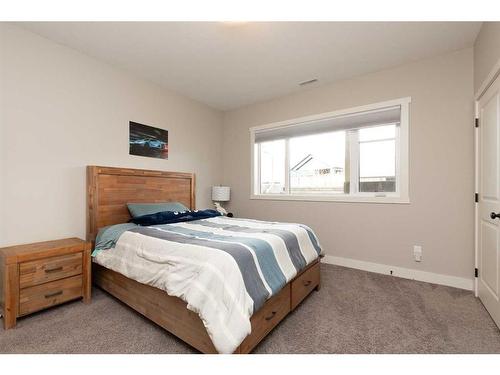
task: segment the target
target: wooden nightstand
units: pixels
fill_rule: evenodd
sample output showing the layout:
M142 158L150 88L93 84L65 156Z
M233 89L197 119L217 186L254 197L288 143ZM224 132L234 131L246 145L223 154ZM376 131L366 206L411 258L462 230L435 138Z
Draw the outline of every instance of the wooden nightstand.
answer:
M0 307L4 322L4 329L15 327L17 318L67 301L83 297L83 303L90 303L91 293L91 244L77 238L58 240L0 248Z

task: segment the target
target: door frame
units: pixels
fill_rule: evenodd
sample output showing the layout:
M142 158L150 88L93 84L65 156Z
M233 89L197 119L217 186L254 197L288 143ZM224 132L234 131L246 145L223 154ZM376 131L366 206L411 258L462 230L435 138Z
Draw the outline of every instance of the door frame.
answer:
M500 59L499 59L480 86L478 90L475 94L474 109L475 122L479 117L479 101L480 99L493 83L500 75ZM475 157L474 164L474 192L479 195L479 158L480 160L479 151L479 136L480 126L478 127L474 126L474 153ZM479 267L479 242L478 238L479 220L479 209L478 202L474 202L474 266L477 270ZM478 297L478 277L474 277L474 291L475 297Z

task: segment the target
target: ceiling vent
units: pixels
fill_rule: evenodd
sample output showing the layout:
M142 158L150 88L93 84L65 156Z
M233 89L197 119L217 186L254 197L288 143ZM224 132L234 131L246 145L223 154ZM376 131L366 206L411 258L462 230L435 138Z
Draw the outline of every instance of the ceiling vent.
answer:
M319 80L317 79L312 79L310 80L309 80L299 83L299 86L304 86L312 84L317 82Z

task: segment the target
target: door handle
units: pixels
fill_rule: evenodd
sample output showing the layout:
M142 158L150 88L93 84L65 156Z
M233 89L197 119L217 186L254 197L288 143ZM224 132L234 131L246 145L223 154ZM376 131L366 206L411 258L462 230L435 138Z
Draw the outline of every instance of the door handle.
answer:
M500 218L500 214L499 213L491 212L490 214L490 218L493 219Z

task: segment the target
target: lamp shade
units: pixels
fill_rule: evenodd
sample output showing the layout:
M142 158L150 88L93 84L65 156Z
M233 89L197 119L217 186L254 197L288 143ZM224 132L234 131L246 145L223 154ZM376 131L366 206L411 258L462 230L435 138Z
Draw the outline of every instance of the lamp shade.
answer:
M213 186L212 189L212 200L217 202L228 201L230 200L230 187L226 186Z

